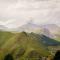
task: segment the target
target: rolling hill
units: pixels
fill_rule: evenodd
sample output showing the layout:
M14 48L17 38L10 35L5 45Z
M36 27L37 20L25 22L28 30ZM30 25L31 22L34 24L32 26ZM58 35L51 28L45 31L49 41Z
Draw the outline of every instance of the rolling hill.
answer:
M0 60L3 60L5 55L7 55L9 53L13 55L14 59L19 59L17 60L21 59L22 60L28 58L28 57L31 51L34 56L33 52L40 56L41 55L42 56L46 56L50 54L47 49L45 45L44 47L44 44L39 40L38 39L36 36L37 35L33 35L30 33L23 32L19 33L15 33L7 32L0 31ZM32 58L31 55L30 58ZM36 58L38 58L37 56Z
M0 60L3 60L4 58L7 54L12 54L15 60L17 59L17 60L20 60L21 59L21 60L24 60L24 59L36 60L37 58L40 58L41 56L47 56L48 55L51 53L49 51L47 47L47 45L49 46L49 45L58 45L60 43L56 41L45 36L45 35L39 35L39 34L35 34L35 33L26 33L26 32L20 32L20 33L11 33L12 32L0 31ZM46 45L46 44L48 44ZM39 57L38 57L39 56ZM34 59L33 59L34 58Z

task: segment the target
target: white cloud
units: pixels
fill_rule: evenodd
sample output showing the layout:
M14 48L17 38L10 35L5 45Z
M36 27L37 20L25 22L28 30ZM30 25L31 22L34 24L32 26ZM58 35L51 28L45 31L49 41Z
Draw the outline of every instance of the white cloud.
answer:
M49 1L45 0L46 1L38 0L0 0L0 22L1 20L3 25L4 23L4 25L9 27L10 28L16 27L24 24L31 19L29 18L32 17L34 22L35 23L39 24L43 24L48 22L49 23L55 23L59 25L57 22L60 22L59 19L60 21L60 1L58 0L47 0Z

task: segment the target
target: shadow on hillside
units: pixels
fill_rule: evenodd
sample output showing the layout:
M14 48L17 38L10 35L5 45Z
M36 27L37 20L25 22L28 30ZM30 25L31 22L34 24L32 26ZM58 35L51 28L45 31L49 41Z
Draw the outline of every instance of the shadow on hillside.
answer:
M11 54L7 54L4 59L5 60L14 60L12 55Z
M60 60L60 50L58 50L55 55L53 59L54 60Z
M44 43L48 46L56 46L60 45L60 42L59 42L54 39L48 37L44 35L42 35L41 38Z

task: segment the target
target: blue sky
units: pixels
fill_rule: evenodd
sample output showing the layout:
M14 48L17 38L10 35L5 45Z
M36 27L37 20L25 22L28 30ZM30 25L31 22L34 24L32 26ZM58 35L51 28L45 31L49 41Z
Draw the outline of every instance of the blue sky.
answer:
M60 0L0 0L0 24L3 25L4 25L10 28L15 28L19 26L21 26L28 22L28 21L32 19L33 21L33 23L38 24L45 24L49 23L56 24L60 26Z

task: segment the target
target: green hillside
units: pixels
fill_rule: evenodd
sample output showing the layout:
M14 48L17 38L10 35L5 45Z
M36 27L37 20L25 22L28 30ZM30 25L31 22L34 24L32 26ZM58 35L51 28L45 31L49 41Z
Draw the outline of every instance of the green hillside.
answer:
M14 58L14 60L23 60L27 59L32 60L36 60L42 56L46 56L50 54L47 49L45 45L44 47L44 44L39 40L38 39L36 36L36 35L29 33L24 32L18 33L4 32L0 31L0 60L4 60L4 57L8 54L12 54Z
M2 31L0 31L0 46L4 44L6 41L12 37L13 37L14 34L10 32Z

